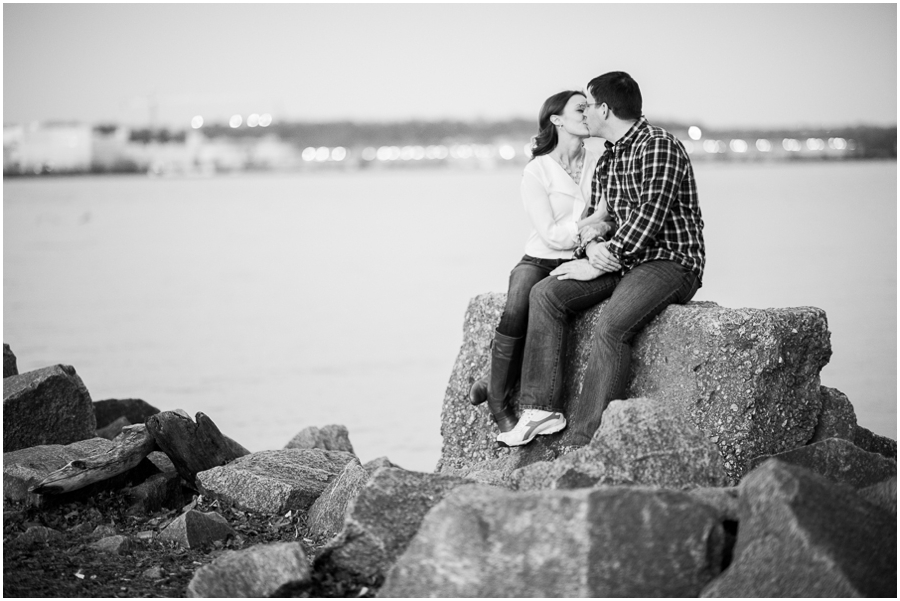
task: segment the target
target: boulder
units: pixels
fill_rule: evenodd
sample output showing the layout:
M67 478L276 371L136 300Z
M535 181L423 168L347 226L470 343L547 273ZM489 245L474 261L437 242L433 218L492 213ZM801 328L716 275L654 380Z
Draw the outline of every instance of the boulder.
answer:
M581 488L605 485L634 484L676 489L724 486L728 479L718 449L682 412L673 411L670 405L655 400L641 398L611 402L604 415L603 422L588 445L550 462L538 462L517 470L511 475L520 490Z
M345 452L316 449L284 449L256 452L239 458L228 464L198 473L196 478L201 494L235 505L240 509L271 514L283 514L290 510L298 509L307 510L323 491L330 481L340 473L346 464L356 460L355 456Z
M703 597L846 597L867 596L896 598L897 560L897 518L864 501L848 487L836 484L801 467L770 459L746 476L740 484L740 531L734 551L734 560L725 572L703 591Z
M3 449L4 453L34 446L56 444L62 445L95 437L96 425L91 399L87 389L73 367L64 365L56 365L3 379Z
M896 517L897 509L897 477L894 476L886 480L878 483L858 490L858 494L869 502L891 513Z
M217 540L223 540L236 534L224 517L215 512L206 513L193 510L189 510L181 515L162 530L159 534L158 539L173 542L184 548L196 549L209 544Z
M416 537L388 574L379 597L619 597L696 596L721 570L724 539L722 527L713 511L684 493L636 487L608 487L595 490L512 492L482 484L457 488L427 514Z
M3 346L3 378L18 375L18 372L16 358L8 344L4 343Z
M239 551L227 551L206 565L196 571L187 588L187 597L200 597L235 598L239 597L254 598L269 597L282 586L306 582L310 579L310 570L308 562L300 544L295 542L286 542L253 546Z
M333 537L342 529L347 508L350 503L357 495L359 491L369 478L370 474L358 461L353 461L346 464L342 472L330 482L323 492L310 507L307 517L307 522L311 536L316 539L327 539Z
M29 526L26 531L15 539L16 543L25 545L38 544L47 544L54 541L64 540L64 535L60 532L54 529L39 525Z
M424 515L452 489L470 482L465 479L446 475L421 473L394 468L381 468L375 472L348 506L341 531L321 549L316 559L317 569L341 569L356 577L371 579L381 577L404 550L417 531Z
M685 491L685 492L698 501L705 504L714 510L722 522L739 522L739 487L701 487Z
M813 436L809 442L813 443L832 438L839 438L853 442L857 424L857 420L854 408L846 395L839 390L822 386L820 390L822 395L822 409Z
M28 492L30 488L42 481L49 474L63 467L70 462L79 459L84 459L98 453L105 452L113 447L112 442L101 438L94 438L89 440L81 441L67 445L43 445L10 452L3 455L3 488L5 501L24 502L38 506L42 505L43 496Z
M854 431L853 441L856 446L866 451L880 454L890 459L897 460L897 441L877 434L861 426L857 426Z
M847 440L831 438L805 446L773 455L756 458L751 463L751 468L756 468L770 458L778 459L783 462L804 467L837 483L847 484L857 489L866 487L896 476L896 462L879 454L866 452Z
M103 427L98 427L96 434L97 437L113 440L122 432L123 428L132 425L128 418L123 416L118 418L114 421Z
M298 433L284 448L319 449L354 453L347 428L342 425L327 425L320 429L314 426L308 427Z
M133 424L145 423L149 416L160 413L160 410L141 399L107 399L94 402L93 407L98 429L103 428L123 417Z
M819 373L832 354L825 312L818 308L804 307L785 309L728 309L709 302L695 302L669 306L636 336L633 345L632 372L625 398L649 397L668 403L674 411L681 411L718 446L732 485L744 474L749 459L801 446L812 438L822 408ZM494 444L497 431L484 406L474 407L467 400L471 384L489 370L489 344L504 307L505 294L483 294L471 300L465 317L463 342L448 384L442 410L443 449L437 469L458 468L501 456ZM566 364L563 397L568 415L573 415L591 346L593 329L605 302L577 316L572 325ZM544 442L552 448L569 444L566 430ZM524 448L524 454L543 452L531 443ZM525 457L524 464L541 460Z
M401 467L393 463L385 456L371 460L361 466L370 474L374 473L378 469L383 467L392 468L397 468Z
M113 535L101 539L89 545L89 547L102 552L117 554L124 554L134 550L134 543L128 537L121 535Z

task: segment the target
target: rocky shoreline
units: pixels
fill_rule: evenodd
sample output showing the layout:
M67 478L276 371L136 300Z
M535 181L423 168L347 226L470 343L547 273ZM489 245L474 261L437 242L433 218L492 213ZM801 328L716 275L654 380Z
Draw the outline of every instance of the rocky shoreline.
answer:
M465 316L463 343L447 387L442 414L443 453L434 474L404 470L384 458L361 464L344 426L307 427L282 449L249 453L236 443L234 456L186 475L180 459L160 443L133 468L75 491L54 495L30 490L66 465L88 465L120 448L125 435L159 419L191 420L135 400L94 402L72 366L55 366L18 375L13 352L4 344L4 595L9 596L238 596L531 597L554 596L896 596L896 442L859 427L849 398L820 384L819 373L832 353L826 319L821 309L726 309L709 302L670 307L637 337L628 398L611 403L591 444L572 450L564 431L513 450L493 445L494 430L484 409L467 404L467 387L487 369L489 341L505 300L500 293L473 298ZM567 364L566 403L573 409L600 306L576 318Z

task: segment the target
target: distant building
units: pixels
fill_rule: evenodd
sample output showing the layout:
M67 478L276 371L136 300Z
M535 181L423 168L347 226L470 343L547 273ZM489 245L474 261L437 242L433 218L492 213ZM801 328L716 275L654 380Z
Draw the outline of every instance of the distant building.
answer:
M22 126L4 127L4 172L35 173L54 172L85 171L90 168L92 157L92 128L87 124L47 123Z

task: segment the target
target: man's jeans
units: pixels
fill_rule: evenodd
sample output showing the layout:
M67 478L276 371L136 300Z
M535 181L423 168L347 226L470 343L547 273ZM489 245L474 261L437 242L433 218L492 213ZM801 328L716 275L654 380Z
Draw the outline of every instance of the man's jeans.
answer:
M676 262L660 260L640 264L623 275L605 274L591 281L559 280L555 277L545 279L534 286L531 293L529 319L521 386L520 407L562 412L562 397L567 341L571 320L577 313L590 308L607 298L611 299L599 316L594 332L593 345L586 369L577 411L568 418L569 427L568 440L577 445L587 444L600 424L602 414L609 402L623 397L630 373L632 339L641 329L670 304L688 302L699 288L699 281L695 273Z
M529 311L529 296L534 285L547 277L555 268L572 259L544 259L524 255L520 261L513 269L510 274L506 305L497 329L503 335L515 338L525 337L527 331Z

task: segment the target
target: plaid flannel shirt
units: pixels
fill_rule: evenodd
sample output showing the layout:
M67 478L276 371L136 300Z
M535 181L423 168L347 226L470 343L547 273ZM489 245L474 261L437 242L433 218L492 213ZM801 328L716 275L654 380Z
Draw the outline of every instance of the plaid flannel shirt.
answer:
M595 209L606 191L607 209L616 220L617 230L608 245L609 250L622 264L623 272L641 263L660 259L673 260L691 269L702 280L705 261L705 250L702 232L704 225L699 205L692 165L680 141L663 129L649 124L644 116L615 144L606 141L606 150L598 163L592 182L591 213Z

